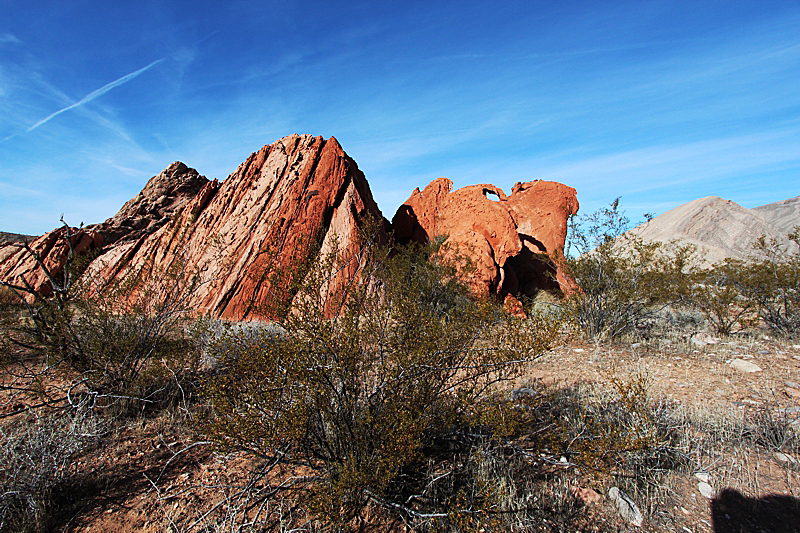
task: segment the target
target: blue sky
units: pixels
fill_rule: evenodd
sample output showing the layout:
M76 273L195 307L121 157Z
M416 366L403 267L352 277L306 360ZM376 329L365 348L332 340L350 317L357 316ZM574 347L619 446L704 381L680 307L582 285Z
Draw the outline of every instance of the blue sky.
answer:
M251 152L292 132L336 137L366 175L381 209L389 219L413 189L444 175L458 186L491 182L509 192L514 182L541 179L560 181L576 188L584 214L610 203L617 195L633 220L645 212L659 213L702 196L718 195L751 207L800 195L800 1L577 2L423 2L240 2L186 2L139 0L131 2L5 0L0 7L0 231L38 234L57 226L61 213L72 224L99 222L112 215L154 175L178 159L210 178L226 178Z

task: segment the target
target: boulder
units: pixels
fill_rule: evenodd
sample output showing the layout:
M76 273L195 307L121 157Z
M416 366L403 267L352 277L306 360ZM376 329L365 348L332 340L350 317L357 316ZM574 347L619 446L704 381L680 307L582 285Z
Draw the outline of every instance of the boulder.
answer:
M559 268L566 236L568 217L578 212L578 203L575 189L556 182L536 181L515 184L509 197L498 187L488 184L475 185L452 191L452 181L439 177L422 190L416 189L411 196L398 210L392 220L394 235L400 243L414 241L422 243L439 236L446 236L446 243L454 253L467 258L475 270L464 276L476 295L496 295L514 311L517 297L533 297L541 290L571 292L576 286Z

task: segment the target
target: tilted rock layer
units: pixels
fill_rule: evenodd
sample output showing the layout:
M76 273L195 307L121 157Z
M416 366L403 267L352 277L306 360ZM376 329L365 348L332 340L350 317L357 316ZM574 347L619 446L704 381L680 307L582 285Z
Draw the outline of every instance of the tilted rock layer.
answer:
M308 135L292 135L265 147L254 153L222 183L215 180L206 184L173 223L140 240L117 247L97 260L94 273L106 278L123 277L129 272L145 270L144 277L154 276L177 263L197 266L203 269L204 284L193 294L190 303L198 312L235 320L269 317L269 312L261 306L269 299L271 273L282 268L292 268L291 261L307 261L315 243L322 242L321 250L329 249L335 234L340 249L346 251L357 245L359 225L369 216L382 221L382 216L372 197L368 184L354 161L346 155L335 138L326 140Z
M390 230L401 244L412 240L422 242L439 235L448 235L448 243L468 257L477 268L468 280L477 294L490 294L512 300L519 295L533 295L540 289L569 289L572 283L539 254L558 254L564 244L568 217L579 209L574 189L557 183L538 181L516 184L509 197L493 185L477 185L453 191L450 180L437 179L420 192L418 188L398 211L391 226L383 218L363 174L335 139L292 134L254 153L223 182L210 181L178 161L150 180L142 192L106 222L74 231L72 242L77 253L93 249L96 255L83 276L96 280L122 280L134 273L153 283L169 281L166 273L178 267L201 270L203 283L191 293L188 302L198 313L235 320L270 318L264 303L272 298L271 273L309 262L313 253L324 253L336 246L346 254L360 246L360 230L367 220L376 220L379 240L387 239ZM0 246L0 279L21 285L23 278L38 291L49 292L49 281L29 253L16 245ZM55 276L63 269L68 250L63 237L65 228L58 228L30 244ZM351 275L347 266L339 275L344 279Z
M121 242L139 240L167 224L197 193L209 181L195 170L188 168L182 163L176 161L159 174L150 179L142 191L134 198L128 201L115 216L102 223L72 230L71 242L75 253L79 254L91 249L109 248ZM21 286L27 282L32 288L45 295L51 294L51 287L46 275L28 251L20 247L18 243L0 245L0 279ZM61 227L31 241L28 246L36 253L54 277L59 280L70 249L65 238L67 227Z
M452 182L444 177L433 181L423 190L416 189L406 203L399 208L392 221L393 232L400 242L414 241L424 242L437 236L446 236L448 245L471 260L475 269L468 281L476 294L494 294L502 298L525 296L532 297L541 289L559 289L569 292L573 287L573 282L554 264L544 259L544 254L560 258L566 237L568 216L577 213L578 205L575 189L556 182L536 181L515 184L509 197L500 189L492 185L475 185L452 191Z

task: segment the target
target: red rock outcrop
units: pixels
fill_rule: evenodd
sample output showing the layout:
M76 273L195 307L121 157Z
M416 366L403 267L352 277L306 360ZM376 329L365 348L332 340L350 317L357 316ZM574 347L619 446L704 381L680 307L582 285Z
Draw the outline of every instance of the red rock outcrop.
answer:
M154 232L172 219L176 212L186 205L208 181L195 170L186 167L183 163L175 162L162 172L150 179L144 188L137 196L126 203L115 216L102 223L79 228L72 228L70 232L74 234L70 240L76 253L80 254L90 249L109 248L120 242L139 239L143 236ZM50 282L31 254L18 243L0 245L0 279L23 287L26 281L37 291L45 295L52 294ZM70 249L65 238L67 228L61 227L33 240L29 244L55 278L59 280Z
M192 296L190 303L198 312L233 320L254 319L270 316L263 306L270 296L270 273L290 265L291 261L307 262L314 243L322 242L320 254L331 248L335 234L340 249L346 253L357 245L359 227L368 215L381 222L383 218L373 199L367 181L353 160L347 156L335 138L325 139L309 135L290 135L255 152L223 182L214 181L206 184L173 222L152 234L116 247L93 262L91 273L106 279L125 276L130 270L142 271L146 279L157 276L171 265L179 263L202 267L205 282Z
M476 270L467 280L476 294L493 294L505 300L512 308L516 307L515 297L521 295L532 297L541 289L569 291L574 288L574 282L564 275L562 270L541 259L542 254L554 255L557 264L565 243L568 216L577 213L578 205L575 189L556 182L535 181L515 184L509 197L498 187L486 184L469 186L453 191L450 179L440 178L430 183L423 191L416 189L406 203L399 208L392 221L395 236L401 242L415 241L422 242L440 235L447 236L447 242L461 254L470 259Z
M379 222L379 239L386 239L389 226L374 201L364 175L335 139L293 134L255 152L223 182L208 180L178 161L150 180L140 194L125 204L115 216L102 223L75 230L71 242L78 253L93 249L96 256L84 274L89 280L120 281L135 272L153 286L168 285L167 271L183 265L200 270L203 281L186 302L200 314L237 320L271 317L263 303L272 299L271 273L310 261L312 253L324 253L335 245L347 255L359 246L360 229L368 218ZM394 217L391 229L399 242L424 241L442 234L477 266L475 274L468 279L477 294L493 294L505 299L510 308L520 310L515 295L533 296L540 289L571 289L571 281L539 255L558 253L565 243L567 217L579 209L574 189L557 183L538 181L516 184L509 197L493 185L476 185L453 191L451 181L440 178L411 196ZM44 294L50 293L48 280L29 253L15 245L0 246L0 279L21 285L22 278ZM32 242L31 247L55 275L62 271L68 251L62 227ZM352 262L331 278L333 284L352 275L357 267Z

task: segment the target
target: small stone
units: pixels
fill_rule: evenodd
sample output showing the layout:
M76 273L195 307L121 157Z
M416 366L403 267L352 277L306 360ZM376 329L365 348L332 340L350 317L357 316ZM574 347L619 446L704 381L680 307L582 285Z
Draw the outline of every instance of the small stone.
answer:
M761 355L765 355L769 354L769 351L767 350L759 350L757 353Z
M619 515L626 521L635 526L640 527L643 521L643 516L633 500L618 488L616 486L609 489L608 495L610 499L614 501L617 505Z
M762 369L757 365L751 362L740 359L732 359L728 364L732 367L741 372L748 373L760 372Z
M511 395L511 400L514 401L518 400L526 396L536 396L536 391L529 387L524 387L512 390Z
M599 503L602 499L602 495L590 488L586 488L577 486L571 486L570 491L574 497L578 498L586 504L594 504Z
M635 349L640 347L642 344L639 342L635 343L634 342L631 346L631 348Z
M698 480L702 482L707 483L709 482L711 477L709 473L705 472L696 472L694 475Z
M584 353L585 351L585 349L579 348L575 348L574 347L573 352L578 353Z
M796 388L792 388L791 387L784 389L784 391L787 395L788 396L794 398L800 398L800 389Z
M699 342L703 342L703 345L708 344L717 344L721 339L714 337L707 333L699 333L692 338L693 343L695 340L700 341L697 343L699 346Z
M791 455L786 454L779 452L775 452L774 455L775 458L779 463L790 466L797 466L800 462L796 458Z
M711 485L706 482L700 482L698 485L698 489L701 494L708 499L713 499L715 492Z

